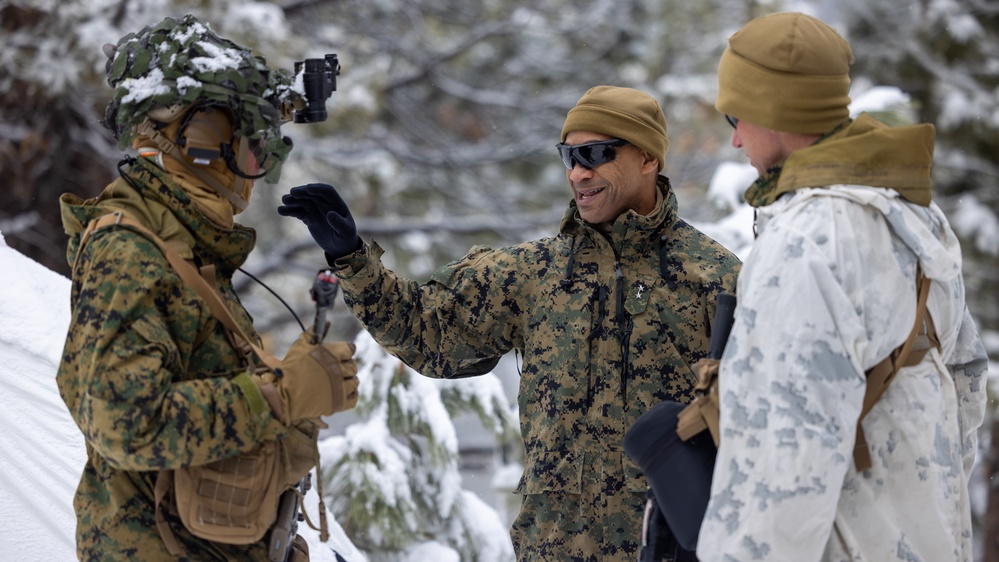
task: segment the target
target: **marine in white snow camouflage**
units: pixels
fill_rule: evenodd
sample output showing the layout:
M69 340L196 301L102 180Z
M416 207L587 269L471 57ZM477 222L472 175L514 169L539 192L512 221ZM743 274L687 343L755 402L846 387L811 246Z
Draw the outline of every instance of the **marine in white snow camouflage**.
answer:
M710 498L696 549L701 562L746 562L760 560L844 562L927 562L972 560L972 527L968 485L985 408L986 354L966 304L959 243L940 208L931 202L930 183L934 130L929 124L890 128L864 113L852 120L847 117L849 47L829 26L802 14L779 14L756 19L732 37L719 71L718 110L739 120L732 138L764 172L745 197L758 211L758 236L739 276L736 319L719 368L720 440ZM927 307L940 342L916 365L902 368L862 422L873 466L858 473L853 452L866 389L865 373L906 340L915 322L917 269L932 281ZM767 162L760 158L761 139L796 140L784 133L805 135L806 144ZM753 88L762 74L785 85L786 97L767 101ZM812 87L830 90L830 74L838 77L828 97L795 97ZM828 102L829 112L801 110ZM828 127L830 114L843 120Z

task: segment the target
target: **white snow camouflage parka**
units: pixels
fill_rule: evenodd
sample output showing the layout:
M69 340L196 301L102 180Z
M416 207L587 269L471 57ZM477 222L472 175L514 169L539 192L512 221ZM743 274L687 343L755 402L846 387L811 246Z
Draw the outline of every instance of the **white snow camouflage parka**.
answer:
M987 357L966 305L959 243L937 205L914 205L898 195L913 190L872 187L854 182L793 188L758 209L759 235L739 275L736 320L720 366L721 438L709 504L697 545L701 562L762 560L804 562L970 561L972 539L968 483L977 444L976 431L984 419ZM917 365L902 370L862 422L874 467L858 474L852 453L865 390L865 373L905 340L916 318L916 264L932 281L928 307L941 343ZM884 138L885 126L863 115L840 132L804 150L826 151L842 170L874 170L872 184L896 173L896 188L910 171L884 165L893 144L927 143L925 200L928 204L928 175L932 152L932 128L923 125L921 141L900 128ZM791 156L783 165L782 176L797 172ZM830 151L831 140L859 160L844 159L844 151ZM863 174L842 173L853 180Z

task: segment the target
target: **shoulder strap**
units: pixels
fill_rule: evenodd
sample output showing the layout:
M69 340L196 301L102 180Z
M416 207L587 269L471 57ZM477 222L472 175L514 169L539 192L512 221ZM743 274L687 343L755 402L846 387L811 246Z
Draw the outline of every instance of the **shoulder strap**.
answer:
M917 267L917 308L915 322L905 342L894 350L883 360L866 372L867 382L863 406L857 425L854 459L857 471L868 470L872 465L870 454L862 426L863 419L867 415L895 377L901 368L919 364L931 347L939 347L939 342L932 319L927 310L926 304L931 282Z
M252 350L259 360L273 370L279 367L279 361L262 350L239 326L228 307L219 295L199 273L197 269L172 249L160 238L139 222L119 210L92 220L82 235L77 255L78 259L89 236L100 229L115 225L123 225L145 236L158 247L184 282L197 293L207 303L212 314L237 340L242 342Z
M162 470L158 473L154 491L154 505L156 526L163 541L169 553L176 557L180 557L184 551L164 515L164 502L172 486L173 480L173 470Z

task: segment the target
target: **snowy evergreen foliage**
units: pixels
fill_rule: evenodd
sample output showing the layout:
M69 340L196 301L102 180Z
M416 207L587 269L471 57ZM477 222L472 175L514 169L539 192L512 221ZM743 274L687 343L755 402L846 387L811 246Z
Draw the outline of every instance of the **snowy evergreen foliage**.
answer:
M408 558L416 547L433 543L457 552L461 559L502 562L514 558L509 535L496 510L462 487L457 439L452 417L460 411L473 411L499 441L510 438L511 431L518 440L516 416L497 379L491 374L462 381L436 381L421 376L380 348L365 332L357 337L360 387L356 413L362 420L349 426L344 435L327 438L320 444L327 504L356 546L367 553L371 560L400 561Z

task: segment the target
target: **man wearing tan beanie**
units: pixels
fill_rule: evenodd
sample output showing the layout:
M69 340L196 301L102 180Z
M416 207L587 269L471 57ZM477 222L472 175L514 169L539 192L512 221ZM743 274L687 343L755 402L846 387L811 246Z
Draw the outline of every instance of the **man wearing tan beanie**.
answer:
M333 187L318 183L291 189L278 212L304 220L335 270L348 305L376 341L426 377L459 378L489 372L500 356L516 349L522 359L519 395L520 426L525 446L525 469L517 491L523 503L510 531L518 561L633 562L637 557L648 482L622 449L623 435L639 415L666 399L689 402L695 378L689 366L706 354L717 292L733 292L739 262L730 252L680 219L668 179L661 175L668 146L666 119L658 103L648 94L629 88L598 86L588 90L568 112L557 149L573 196L556 235L499 249L476 247L465 258L439 269L426 284L399 278L382 264L378 245L360 240L346 206Z
M732 145L743 150L761 175L744 196L757 210L757 239L739 276L736 318L719 370L720 440L710 498L696 549L701 562L765 560L796 561L972 561L969 480L976 450L976 430L983 421L986 356L966 306L959 242L930 193L934 129L930 124L891 128L865 114L849 118L849 69L853 56L848 43L826 24L804 14L782 13L755 19L732 36L719 64L717 108L734 127Z

